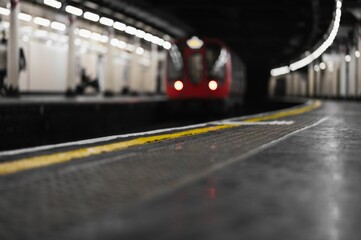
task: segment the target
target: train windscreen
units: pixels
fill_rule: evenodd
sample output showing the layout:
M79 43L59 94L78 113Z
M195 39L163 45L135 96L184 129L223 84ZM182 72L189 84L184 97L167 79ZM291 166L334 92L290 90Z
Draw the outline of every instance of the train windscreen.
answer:
M197 84L202 80L203 68L203 58L201 53L194 53L190 55L188 65L189 73L189 77L192 83Z
M169 81L173 81L181 78L182 76L183 69L184 63L183 53L182 52L179 48L180 46L174 44L168 52L168 62L167 71L168 79Z
M227 53L226 49L223 48L216 44L211 44L207 45L206 55L207 67L207 71L209 75L209 77L214 78L217 80L222 81L225 77L226 69Z

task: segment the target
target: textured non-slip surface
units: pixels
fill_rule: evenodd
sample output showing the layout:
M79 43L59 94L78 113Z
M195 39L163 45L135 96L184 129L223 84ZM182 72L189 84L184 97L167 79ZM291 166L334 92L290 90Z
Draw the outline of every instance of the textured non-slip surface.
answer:
M248 239L326 239L357 239L361 208L356 204L360 201L359 178L361 144L360 131L361 106L355 103L345 103L325 102L322 108L305 114L281 119L295 122L289 125L266 125L244 126L133 147L117 152L107 153L65 163L0 177L0 239ZM296 131L312 125L325 117L330 117L326 121L303 131ZM277 141L290 133L294 134Z

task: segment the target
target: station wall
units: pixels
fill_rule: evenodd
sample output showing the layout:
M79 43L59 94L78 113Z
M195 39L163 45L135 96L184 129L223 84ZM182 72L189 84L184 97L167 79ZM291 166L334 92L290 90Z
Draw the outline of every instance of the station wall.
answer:
M91 80L97 80L101 91L111 90L115 93L121 92L125 89L139 93L154 93L159 89L164 89L163 86L157 86L164 81L157 79L165 75L158 73L158 66L160 62L164 61L164 54L152 51L151 44L138 43L142 50L141 54L137 50L134 43L135 37L114 36L118 39L122 40L127 43L127 49L122 49L111 44L112 37L108 35L108 31L100 26L84 23L79 21L76 32L76 74L75 85L81 84L82 78L82 74ZM27 64L26 69L20 73L19 88L20 92L62 92L66 91L68 87L67 75L68 53L68 36L67 31L56 31L51 28L37 25L32 22L28 22L20 21L19 39L20 45L24 50ZM67 18L59 14L54 16L39 7L27 3L23 5L25 10L52 17L56 20L65 23ZM80 35L79 30L83 28L89 29L93 33L99 33L102 39L96 39L92 36L88 38ZM7 16L5 16L0 23L0 30L5 30L8 36L9 26ZM111 59L107 56L107 51L111 51ZM111 60L111 67L108 66Z

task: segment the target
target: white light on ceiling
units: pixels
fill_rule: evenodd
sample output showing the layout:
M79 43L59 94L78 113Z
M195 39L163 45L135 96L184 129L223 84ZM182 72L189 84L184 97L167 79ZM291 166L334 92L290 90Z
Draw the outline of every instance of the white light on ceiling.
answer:
M136 54L141 55L144 53L144 49L142 47L138 47L136 50Z
M164 47L167 51L168 50L171 48L171 43L167 41L165 41L163 45L163 49Z
M137 37L142 38L145 36L145 32L141 30L138 29L135 34Z
M157 43L159 46L163 46L163 45L165 41L164 39L160 38L159 37Z
M3 15L8 16L10 14L10 10L5 8L0 7L0 14Z
M79 36L86 38L90 38L92 34L91 31L84 29L80 29L79 32Z
M285 66L280 68L272 69L271 71L271 75L273 76L277 76L282 75L288 73L287 71L278 71L278 69L282 69L289 68L289 70L294 71L299 69L309 64L319 57L327 50L329 46L331 46L334 40L335 39L339 29L342 12L341 9L342 5L342 1L341 0L337 0L336 3L336 8L332 28L328 37L316 50L302 59L292 63L290 66Z
M125 30L127 26L123 23L119 22L115 22L113 25L114 28L120 31L125 31Z
M323 62L322 61L319 65L319 66L321 70L325 70L327 65Z
M114 37L111 41L111 45L115 47L122 48L120 49L125 49L127 45L124 41L119 40L115 38Z
M346 55L345 57L345 61L348 62L352 61L351 60L351 56L350 55Z
M39 17L35 17L34 19L34 23L42 26L48 27L50 24L50 20L43 18Z
M100 42L101 41L103 43L107 43L109 41L109 37L105 35L102 35L101 38Z
M149 33L146 33L144 37L145 40L149 42L152 42L153 38L153 35Z
M289 73L290 71L289 67L287 66L283 66L285 67L276 68L271 70L271 75L273 76L277 76Z
M98 33L93 32L91 35L91 39L97 41L101 41L102 35Z
M21 20L28 22L32 20L32 16L28 14L23 13L19 13L18 18Z
M59 31L65 31L66 29L66 25L62 23L54 21L54 22L51 23L51 28Z
M83 10L79 8L69 5L65 8L65 11L76 16L81 16L83 14Z
M135 35L135 34L137 30L137 29L131 26L127 26L125 30L125 32L131 35Z
M112 39L111 39L110 43L111 45L116 47L118 45L119 41L118 39L114 38Z
M159 37L155 36L153 36L153 38L151 42L154 44L158 44L158 43L160 39Z
M320 69L319 65L315 65L314 68L315 71L318 72L320 71Z
M127 43L123 41L119 41L118 43L118 47L122 49L125 49L127 47Z
M101 17L100 19L100 23L106 26L112 26L114 24L114 20L110 19L111 18Z
M100 17L100 16L94 13L90 12L85 12L84 14L84 18L91 21L95 22L99 21Z
M44 4L52 7L57 9L61 8L62 5L61 2L54 0L44 0Z
M356 58L359 58L361 56L360 52L356 50L355 53Z

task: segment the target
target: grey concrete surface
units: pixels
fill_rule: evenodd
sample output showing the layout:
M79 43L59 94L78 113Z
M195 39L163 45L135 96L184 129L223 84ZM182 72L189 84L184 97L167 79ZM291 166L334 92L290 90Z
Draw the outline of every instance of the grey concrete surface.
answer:
M0 177L0 239L191 239L233 239L262 240L266 239L319 240L350 240L359 239L360 231L358 226L361 219L360 157L361 149L361 104L351 102L330 102L324 102L322 108L308 113L283 119L295 121L293 125L272 125L242 126L232 129L144 145L71 162ZM299 131L317 122L327 116L326 121L305 130Z

